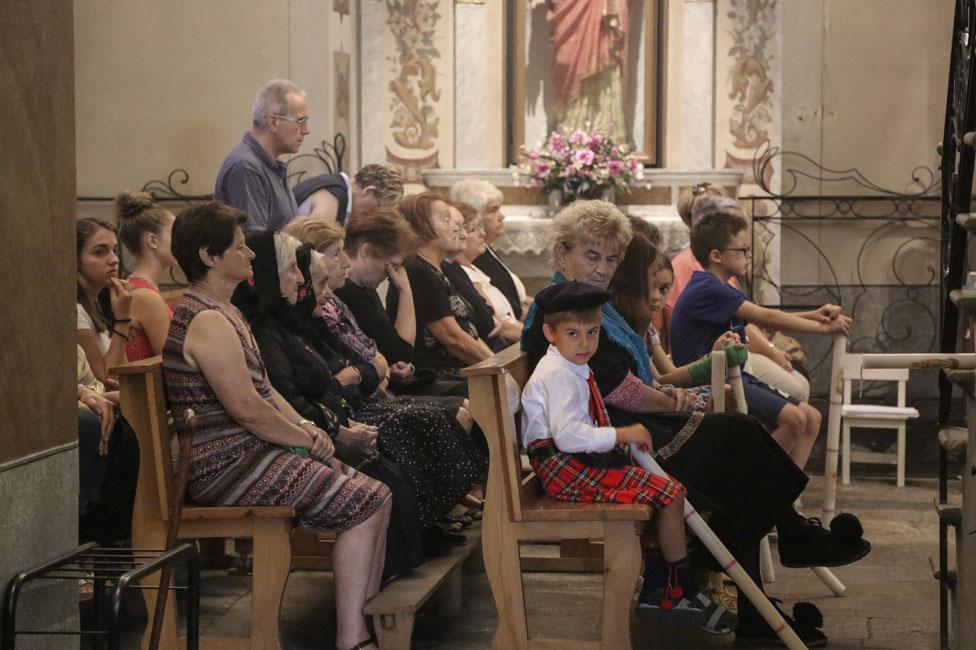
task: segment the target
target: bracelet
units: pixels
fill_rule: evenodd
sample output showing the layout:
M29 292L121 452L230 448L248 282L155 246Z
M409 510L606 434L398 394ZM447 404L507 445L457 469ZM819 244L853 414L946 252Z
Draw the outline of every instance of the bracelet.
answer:
M129 340L129 336L113 328L113 331L112 329L113 334L118 336L122 338L123 340L127 341Z

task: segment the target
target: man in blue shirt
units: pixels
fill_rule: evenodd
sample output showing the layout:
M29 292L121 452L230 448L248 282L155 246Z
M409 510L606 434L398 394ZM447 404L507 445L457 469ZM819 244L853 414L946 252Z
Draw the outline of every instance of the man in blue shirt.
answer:
M676 304L671 326L671 350L674 362L678 366L689 363L709 352L714 341L726 331L733 330L745 341L745 326L750 322L772 329L823 333L850 332L851 319L841 314L840 307L828 304L814 311L794 314L759 306L747 300L741 291L728 285L729 279L747 273L751 256L747 221L730 209L705 216L693 226L691 233L691 251L706 271L695 272ZM808 404L800 403L744 372L743 385L749 410L769 426L772 435L801 469L805 466L820 430L821 414Z
M280 155L297 153L309 131L307 105L304 92L293 83L283 78L269 81L258 93L253 104L251 129L226 157L217 175L214 198L248 213L248 219L243 225L246 231L278 230L296 216L298 208L293 192L288 183L286 164L278 160Z

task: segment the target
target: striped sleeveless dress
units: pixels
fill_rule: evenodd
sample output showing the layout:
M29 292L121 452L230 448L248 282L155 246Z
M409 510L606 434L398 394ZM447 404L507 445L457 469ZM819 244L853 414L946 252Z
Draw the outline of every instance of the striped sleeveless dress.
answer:
M216 506L289 506L295 509L303 526L314 531L338 533L354 527L370 517L391 495L386 485L356 471L333 458L326 462L299 456L278 445L262 440L244 428L227 413L201 371L187 364L183 352L185 337L192 319L201 312L213 309L224 315L235 329L242 347L250 377L260 398L273 405L270 382L262 359L244 317L232 306L223 307L191 291L187 291L174 313L163 352L163 378L169 407L177 414L191 407L197 415L187 490L194 503Z

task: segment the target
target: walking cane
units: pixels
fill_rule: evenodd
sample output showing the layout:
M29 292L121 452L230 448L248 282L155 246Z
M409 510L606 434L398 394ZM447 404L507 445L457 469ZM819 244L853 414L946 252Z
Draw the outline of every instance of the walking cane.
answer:
M839 333L834 336L832 352L827 431L824 478L824 493L822 511L822 519L823 525L827 526L835 515L837 484L837 468L838 464L843 402L844 366L844 359L847 347L847 337L843 334Z
M749 576L727 548L704 521L687 499L684 503L684 517L689 527L701 541L727 574L732 578L738 589L742 591L789 650L806 650L807 647ZM651 474L668 476L649 454L641 450L634 444L630 448L633 457L644 470Z
M170 504L165 549L170 550L175 546L178 539L180 519L189 471L190 458L192 447L192 430L196 423L196 416L192 409L185 409L183 416L183 435L180 440L174 493ZM167 597L171 578L171 569L167 563L161 571L154 611L152 628L148 646L149 650L158 650L167 601Z

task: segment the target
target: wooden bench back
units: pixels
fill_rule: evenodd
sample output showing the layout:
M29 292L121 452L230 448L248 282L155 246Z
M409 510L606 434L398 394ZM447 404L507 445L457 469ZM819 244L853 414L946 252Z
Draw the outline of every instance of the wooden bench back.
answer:
M138 524L138 519L154 522L167 521L175 489L173 454L175 432L169 421L161 371L161 356L157 356L134 362L111 369L112 373L119 377L122 413L136 434L140 451L139 471L133 519L134 529Z
M489 476L489 494L493 486L502 489L507 507L509 521L522 521L523 504L531 497L538 495L539 486L533 475L523 478L515 421L516 413L510 410L506 388L506 377L511 377L521 390L530 376L527 358L517 343L486 360L462 369L461 374L468 379L470 404L473 415L483 430L488 443L490 458L490 472L500 472L500 477Z
M176 307L182 298L185 288L177 288L179 289L168 290L161 293L164 301L170 309L175 311Z

